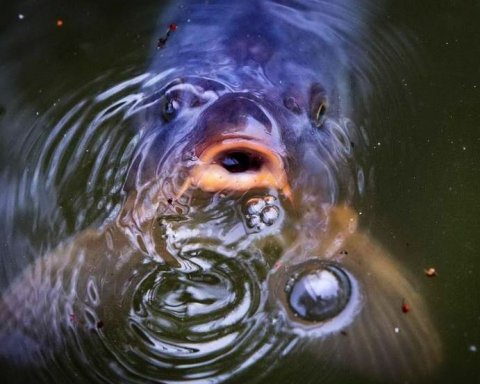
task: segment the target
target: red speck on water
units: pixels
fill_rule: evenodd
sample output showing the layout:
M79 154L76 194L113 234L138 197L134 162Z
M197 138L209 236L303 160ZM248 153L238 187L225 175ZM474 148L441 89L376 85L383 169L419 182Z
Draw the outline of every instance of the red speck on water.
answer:
M403 313L407 313L410 312L411 308L410 307L406 302L407 301L403 300L402 307L402 311Z
M60 28L61 27L63 26L64 22L62 19L58 19L56 22L56 26Z
M171 24L170 24L165 36L158 39L157 48L158 49L164 48L167 41L171 33L171 32L175 32L177 28L177 25L173 23Z

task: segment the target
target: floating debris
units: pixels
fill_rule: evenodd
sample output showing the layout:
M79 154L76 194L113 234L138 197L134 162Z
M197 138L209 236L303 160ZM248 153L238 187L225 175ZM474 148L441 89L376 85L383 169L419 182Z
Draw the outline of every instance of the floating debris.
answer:
M164 48L167 41L171 33L176 31L177 29L177 25L173 23L171 24L170 24L165 36L158 39L157 48L157 49L161 49Z
M63 27L64 23L65 22L61 19L58 19L56 22L56 26L59 28Z
M402 305L402 311L403 313L407 313L411 311L411 307L409 305L405 300L404 298Z
M426 269L424 269L425 276L426 275L428 277L435 277L437 276L437 272L435 268L431 267L430 267Z

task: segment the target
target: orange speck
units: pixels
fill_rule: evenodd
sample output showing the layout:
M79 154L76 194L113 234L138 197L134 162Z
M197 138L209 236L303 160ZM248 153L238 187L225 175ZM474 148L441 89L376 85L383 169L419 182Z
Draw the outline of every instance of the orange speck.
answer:
M56 26L60 28L61 27L63 26L64 22L62 19L58 19L56 22Z
M407 301L403 300L402 307L402 311L403 313L407 313L410 312L411 308L410 307L406 302Z
M426 269L425 268L424 272L427 277L433 277L437 276L437 272L435 268L431 267L430 267Z

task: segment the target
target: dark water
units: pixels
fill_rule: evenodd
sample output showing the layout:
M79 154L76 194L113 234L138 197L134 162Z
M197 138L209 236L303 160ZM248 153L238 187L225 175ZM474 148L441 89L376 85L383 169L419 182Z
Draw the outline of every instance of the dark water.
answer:
M144 96L141 83L162 81L148 73L149 59L156 52L155 35L161 29L161 4L149 0L130 4L83 2L74 5L51 1L47 5L31 1L2 4L0 51L0 104L1 258L1 285L4 289L24 267L56 244L90 226L98 226L118 213L123 196L121 190L133 151L137 144L143 128L134 125ZM386 4L385 17L377 21L379 33L395 24L400 41L410 41L405 62L391 70L398 71L383 87L383 103L375 106L369 129L369 164L374 170L374 184L361 208L362 223L412 271L423 278L424 268L434 266L439 276L426 280L422 292L429 303L445 345L445 358L435 382L480 382L480 320L478 238L479 147L480 89L479 5L472 2L449 2ZM273 262L246 253L236 263L212 253L185 256L185 265L176 270L159 267L150 273L139 271L142 281L132 280L126 288L136 286L135 313L130 316L133 332L147 340L145 349L122 350L112 359L122 363L110 369L133 383L155 378L145 361L164 361L165 381L190 380L200 382L210 375L224 380L233 373L232 368L251 346L253 359L245 362L239 381L309 382L325 378L332 382L354 379L318 365L314 358L290 361L269 375L262 375L278 356L288 355L292 335L274 329L262 328L262 312L255 312L265 299L263 283L250 277L266 275ZM36 374L47 382L51 373L57 381L107 380L96 370L86 373L82 366L100 366L111 357L89 345L80 359L67 362L63 368ZM217 215L220 222L238 214L234 206L216 206L202 216ZM167 229L176 228L183 217L182 205L162 220ZM112 337L120 345L128 345L132 333L123 333L120 323ZM107 314L92 321L94 329L115 323ZM195 298L202 306L184 305L188 300L182 294ZM191 346L174 344L188 333ZM160 341L151 336L160 329L167 338ZM178 236L192 236L193 224ZM382 49L371 42L376 55L382 55ZM216 265L210 274L200 273L210 265ZM207 315L211 329L201 329ZM236 244L237 239L225 234L222 238ZM229 337L239 341L233 349ZM228 247L218 249L228 255ZM105 351L111 351L106 338Z
M478 345L480 338L480 301L476 295L480 287L477 277L480 267L477 257L479 247L478 226L479 207L476 196L480 186L478 150L480 139L477 122L480 116L478 107L480 98L478 81L480 77L479 57L480 51L476 41L480 35L480 30L476 21L480 14L480 5L475 2L462 2L448 1L440 3L426 2L395 5L389 14L392 19L399 20L412 31L419 48L418 74L403 83L407 101L393 113L387 111L381 124L389 128L377 137L382 145L375 148L376 157L384 166L377 166L377 205L379 217L386 218L389 224L388 229L376 229L385 241L395 245L397 252L403 256L415 271L431 265L439 269L438 279L429 281L428 296L441 325L440 331L445 340L447 351L447 358L443 368L443 377L439 382L457 381L480 382Z

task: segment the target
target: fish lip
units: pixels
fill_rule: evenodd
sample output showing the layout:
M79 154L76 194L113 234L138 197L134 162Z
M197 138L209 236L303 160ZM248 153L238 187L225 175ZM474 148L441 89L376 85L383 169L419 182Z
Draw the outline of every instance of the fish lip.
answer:
M283 148L278 148L274 145L267 143L265 139L249 135L235 134L226 134L213 139L197 150L198 162L190 169L189 176L180 190L178 196L184 193L191 185L207 192L230 191L245 192L256 188L276 189L281 191L287 198L291 198L291 193L287 175ZM257 156L261 159L257 169L236 172L232 172L223 166L219 160L222 156L235 152L243 152L250 155Z
M218 164L218 160L221 155L236 152L244 152L259 156L263 162L262 166L264 166L274 173L281 173L281 171L285 171L285 167L283 159L280 153L269 145L263 140L253 136L245 135L225 135L217 140L212 142L199 153L198 157L200 165Z

